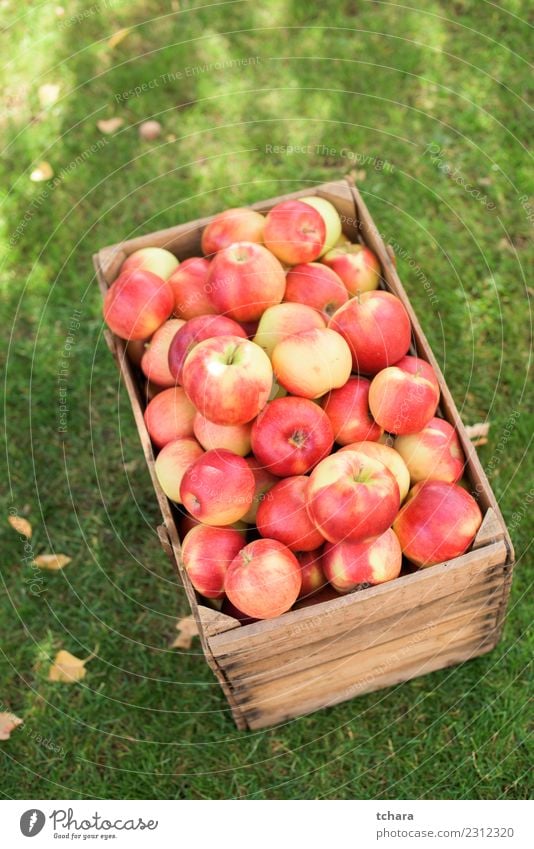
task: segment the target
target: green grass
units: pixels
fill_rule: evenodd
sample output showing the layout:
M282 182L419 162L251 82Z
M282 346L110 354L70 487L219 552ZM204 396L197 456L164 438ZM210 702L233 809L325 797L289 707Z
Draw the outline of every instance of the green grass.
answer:
M0 516L14 508L34 523L33 550L67 552L74 560L61 574L46 574L40 596L31 593L33 571L24 558L23 544L3 519L0 710L15 711L26 723L1 745L0 791L5 797L248 798L526 798L532 751L528 747L528 554L532 469L526 451L533 428L526 397L530 344L527 277L529 221L534 205L527 147L533 132L525 106L528 90L526 0L501 3L423 0L402 6L379 2L312 4L298 0L220 3L175 2L79 3L73 0L60 20L52 3L7 4L2 13L3 89L0 237L7 466ZM491 420L490 443L479 451L506 519L512 524L518 563L504 638L493 654L259 733L238 733L198 646L183 654L169 648L176 619L188 606L155 535L158 513L126 395L103 340L99 298L90 255L104 244L346 174L357 170L361 190L381 231L398 246L400 272L466 422ZM46 681L50 659L60 647L84 657L98 647L84 681L75 687ZM82 311L67 361L67 433L58 435L58 379L72 315ZM158 142L140 143L136 124L154 116L165 128ZM29 174L39 160L50 161L60 184L30 182ZM36 93L42 83L60 83L60 99L43 112ZM99 134L97 119L122 116L126 124L113 137ZM113 51L106 40L122 26L132 29ZM270 145L302 146L305 153L268 153ZM155 80L149 89L125 100L121 93ZM420 273L429 279L438 301L428 298ZM213 63L225 66L186 72Z

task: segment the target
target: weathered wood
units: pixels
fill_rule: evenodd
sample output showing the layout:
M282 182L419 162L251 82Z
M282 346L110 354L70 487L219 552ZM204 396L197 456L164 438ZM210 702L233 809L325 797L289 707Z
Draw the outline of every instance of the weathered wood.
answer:
M241 627L239 621L216 610L200 605L198 608L200 618L204 632L207 638L212 637L229 630Z
M488 509L473 543L472 549L475 550L481 548L498 540L504 540L505 536L505 532L502 524L492 507Z

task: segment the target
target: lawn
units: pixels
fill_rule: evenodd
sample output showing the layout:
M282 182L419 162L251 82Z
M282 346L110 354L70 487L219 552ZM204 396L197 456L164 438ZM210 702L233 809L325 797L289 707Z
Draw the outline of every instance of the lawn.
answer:
M289 0L205 4L183 0L117 0L59 3L4 2L0 11L2 64L0 244L6 462L1 511L2 554L0 711L12 711L25 721L1 747L0 793L6 798L527 798L532 753L527 735L531 561L528 557L533 490L527 450L533 426L527 397L531 331L527 271L534 210L530 142L527 0L392 3L344 0L329 4ZM187 612L185 597L156 539L158 512L126 395L102 336L100 301L90 256L104 244L352 173L383 235L395 245L402 277L466 423L490 420L490 439L479 451L515 542L517 566L506 627L499 648L484 657L256 734L237 731L197 643L183 653L171 648L176 619ZM59 648L83 658L96 651L79 685L48 682L48 669ZM35 574L31 556L54 550L73 558L64 571ZM32 521L31 551L6 521L10 510ZM162 123L164 133L152 143L139 139L138 123L153 118ZM39 162L48 161L56 178L34 183L29 177ZM97 120L122 117L123 125L109 136L98 131Z

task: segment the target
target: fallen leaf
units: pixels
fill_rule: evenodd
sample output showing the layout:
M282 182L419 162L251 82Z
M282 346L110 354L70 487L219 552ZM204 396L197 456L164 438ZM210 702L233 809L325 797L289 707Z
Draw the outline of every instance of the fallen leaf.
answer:
M23 724L23 720L11 713L3 712L0 715L0 741L4 741L9 739L12 731L17 727Z
M63 554L43 554L35 557L34 564L41 568L54 571L62 569L71 562L72 558Z
M194 618L191 614L190 616L183 618L176 623L176 629L180 632L171 645L171 648L178 648L187 650L191 648L193 637L198 635L198 629Z
M127 37L131 30L131 28L123 28L115 32L108 41L108 47L112 49L118 45Z
M137 469L139 465L139 460L135 459L124 463L123 467L126 472L129 473L133 472Z
M42 108L46 108L54 104L58 99L60 91L60 84L46 83L39 87L38 92L39 101Z
M54 175L53 169L48 162L42 160L37 166L30 174L30 179L34 182L40 182L45 181L51 179Z
M8 518L9 523L15 530L29 539L32 537L32 527L29 521L17 515L13 516L9 515Z
M490 427L490 422L483 422L481 423L475 423L474 425L466 426L466 433L475 447L487 444L488 442L488 435Z
M111 134L120 128L124 123L124 119L119 117L115 117L108 119L104 119L97 122L97 126L100 131L104 134Z
M85 664L95 657L95 653L84 659L79 659L66 650L60 650L57 654L53 664L50 668L49 673L48 680L56 682L75 683L83 679L86 674Z
M162 131L161 125L158 121L150 120L141 123L139 127L139 134L142 139L146 141L154 140L159 137Z

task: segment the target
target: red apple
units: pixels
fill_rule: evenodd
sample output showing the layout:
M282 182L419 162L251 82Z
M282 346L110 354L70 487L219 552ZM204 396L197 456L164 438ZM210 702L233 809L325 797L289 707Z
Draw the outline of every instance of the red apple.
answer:
M479 506L473 497L460 486L442 481L429 480L420 482L413 487L407 501L395 520L393 528L399 540L403 553L411 562L420 567L426 567L450 560L461 555L471 546L482 521L482 516Z
M301 576L298 562L294 554L285 546L276 540L260 539L249 544L242 549L229 567L225 579L225 592L230 602L246 615L260 619L269 619L280 615L290 609L296 600L301 588Z
M246 338L246 333L238 323L226 317L217 315L195 317L187 321L176 334L169 347L168 362L170 372L178 383L183 383L183 366L188 355L200 342L220 336L234 336Z
M271 488L278 482L279 478L267 471L261 463L252 455L245 459L254 476L255 482L255 490L252 503L248 511L243 517L243 521L252 524L256 523L257 512L260 504L266 499Z
M322 406L329 418L333 426L335 441L342 446L355 441L377 441L384 431L374 420L369 409L368 399L370 383L367 379L360 377L351 377L344 386L333 390L322 399Z
M187 471L182 478L180 493L182 502L191 515L199 519L203 523L209 525L225 526L242 519L252 503L255 487L254 475L243 458L229 451L222 449L205 452Z
M300 599L304 598L320 591L328 586L327 580L322 567L322 557L323 547L311 551L305 552L297 552L296 554L300 567L302 584L299 596Z
M279 261L263 245L241 241L218 252L211 264L207 285L208 293L217 312L222 313L237 321L247 322L259 319L266 308L282 302L285 289L285 278L284 271Z
M396 362L407 353L410 345L411 327L409 317L401 301L391 293L379 290L364 293L350 300L336 312L330 321L329 327L342 335L351 349L354 370L364 374L375 374L389 365Z
M137 250L133 253L122 263L120 274L139 270L148 271L156 275L166 281L178 266L180 261L169 251L158 247L148 247Z
M120 337L129 340L143 340L149 338L170 316L174 307L174 299L171 287L167 282L149 271L137 270L121 274L109 288L104 298L103 313L104 319L112 331Z
M305 304L320 312L327 321L348 300L348 293L343 283L336 273L321 263L304 263L293 267L286 275L286 286L284 301Z
M196 412L182 387L172 387L164 390L153 397L147 406L144 413L145 424L154 445L159 448L174 440L192 436L194 432L194 420Z
M354 295L377 289L380 281L380 264L375 254L366 246L359 244L347 244L343 246L337 246L323 256L322 262L337 274L350 294Z
M204 452L202 448L194 438L189 437L175 440L168 443L160 451L155 462L155 472L162 490L169 499L179 504L181 503L180 490L182 479L185 473Z
M274 206L267 215L264 232L264 241L267 248L283 262L289 265L312 262L333 247L341 233L341 223L336 208L323 198L307 197L302 199L284 201Z
M258 619L248 616L232 604L227 597L225 597L221 607L221 612L226 615L238 620L242 626L253 623L258 621Z
M259 415L252 427L252 447L255 457L270 472L281 477L292 475L301 475L306 473L331 451L334 439L332 427L328 418L322 409L311 401L303 398L286 397L271 401Z
M251 435L252 423L233 425L222 425L214 423L204 417L201 413L197 412L193 423L194 435L205 450L226 449L240 456L244 457L250 453L251 447Z
M455 429L447 421L434 417L428 423L420 432L409 435L398 436L394 443L394 447L406 463L413 484L426 479L440 480L450 483L456 483L462 476L465 464L465 458Z
M231 208L215 216L205 228L202 234L201 244L202 252L206 255L214 254L237 242L263 243L263 232L265 224L265 218L262 214L247 208Z
M266 538L276 539L288 546L293 551L312 551L323 544L324 539L309 518L306 508L306 492L309 479L305 475L288 477L278 482L269 492L269 497L262 502L258 508L256 523L260 534Z
M398 452L393 448L388 445L377 442L361 441L344 446L340 451L356 451L362 453L383 463L391 472L395 478L399 487L401 504L403 502L410 488L410 475L406 464Z
M379 461L354 451L343 451L332 455L321 461L311 474L307 494L309 515L322 535L330 542L340 542L345 540L360 541L384 533L392 523L399 509L400 497L398 485L392 473Z
M148 380L161 387L175 387L176 381L169 369L168 360L169 347L175 335L185 323L182 319L170 319L163 324L154 334L144 352L140 364L141 368Z
M384 369L373 378L369 391L369 406L374 419L387 431L396 435L413 434L422 430L434 416L439 402L439 387L433 371L428 363L413 357L406 357L393 366ZM413 372L414 360L422 367Z
M211 421L223 425L239 425L252 421L266 404L272 388L273 378L271 363L265 352L251 341L235 336L220 336L200 343L188 355L183 367L183 383L188 396L200 413Z
M182 561L193 586L200 594L207 598L223 598L225 577L229 566L246 543L244 533L230 528L211 527L199 524L188 532L182 543Z
M168 283L172 286L175 302L174 312L177 317L187 320L200 316L215 314L216 310L212 304L207 289L207 280L211 261L203 257L192 257L183 261L169 279Z
M402 565L402 551L394 531L390 528L378 537L360 542L343 541L338 543L326 543L322 560L323 571L331 585L340 593L349 592L362 585L375 585L389 581L399 576Z
M314 309L303 304L291 303L282 303L266 309L259 322L256 334L253 340L259 346L271 357L274 349L279 342L293 335L316 328L326 328L325 322L319 313Z
M273 368L278 382L291 394L310 399L318 398L333 389L343 386L347 381L351 372L352 362L350 349L341 335L328 328L316 328L288 337L277 344L272 355Z

